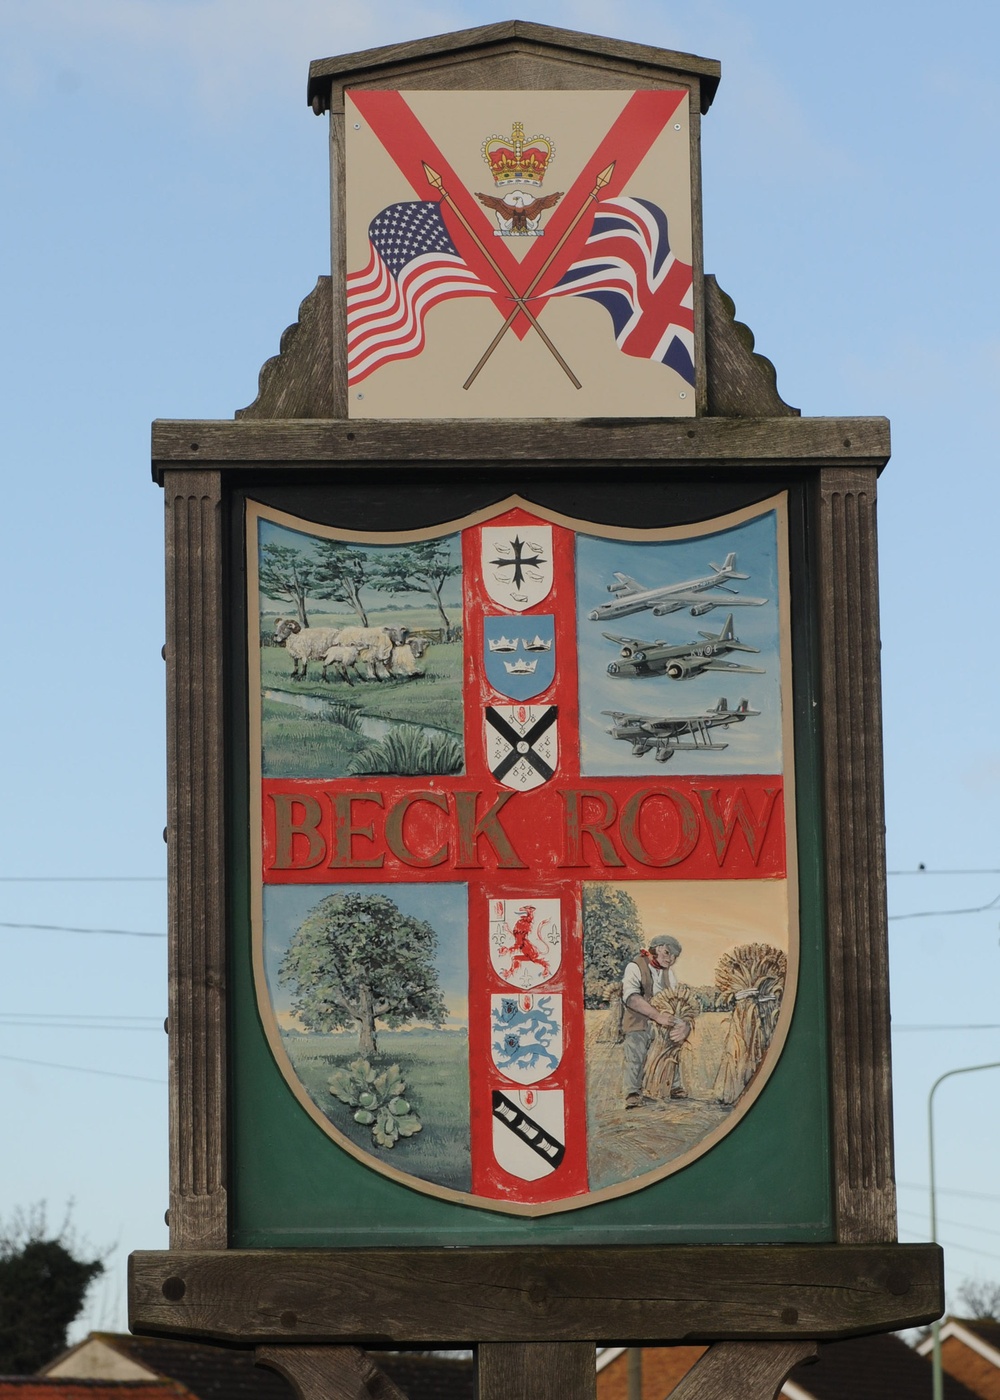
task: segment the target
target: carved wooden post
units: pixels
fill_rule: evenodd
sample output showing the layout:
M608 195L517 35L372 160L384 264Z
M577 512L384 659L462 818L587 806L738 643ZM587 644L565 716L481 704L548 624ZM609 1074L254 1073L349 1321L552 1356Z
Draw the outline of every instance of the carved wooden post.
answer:
M226 1156L225 986L226 980L222 650L223 646L221 481L219 471L169 472L165 478L167 589L167 684L169 1000L171 1188L169 1220L172 1248L225 1248L228 1242Z
M836 1047L832 1083L838 1239L844 1242L890 1241L896 1238L896 1209L891 1136L891 1053L889 1020L879 623L875 510L877 474L873 469L840 467L821 470L819 488L819 601L824 709L822 730L826 800L824 806L828 878L827 899L832 1044Z

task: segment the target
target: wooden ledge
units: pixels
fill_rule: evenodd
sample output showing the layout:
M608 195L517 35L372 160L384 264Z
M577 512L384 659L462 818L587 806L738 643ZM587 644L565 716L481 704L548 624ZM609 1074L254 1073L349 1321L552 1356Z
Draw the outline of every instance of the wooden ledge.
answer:
M538 469L612 470L622 462L664 467L717 466L741 467L849 465L882 468L890 456L889 425L886 418L721 418L626 420L343 420L321 419L160 420L152 425L153 476L161 482L163 469L243 468L307 468L356 465L398 467L402 464L457 466L474 462L508 472L511 462L526 463Z
M322 1342L376 1345L536 1341L647 1344L721 1340L832 1339L919 1325L939 1317L943 1308L943 1256L939 1245L650 1246L625 1248L252 1250L135 1252L129 1259L129 1323L136 1333L212 1338L245 1343Z

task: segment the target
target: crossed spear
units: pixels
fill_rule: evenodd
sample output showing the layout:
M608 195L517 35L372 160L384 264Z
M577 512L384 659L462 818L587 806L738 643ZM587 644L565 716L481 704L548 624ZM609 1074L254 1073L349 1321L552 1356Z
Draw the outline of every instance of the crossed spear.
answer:
M580 389L582 385L538 321L527 302L572 233L589 208L590 203L599 201L601 191L610 182L615 165L614 160L595 177L595 185L523 294L519 294L483 241L443 186L443 178L426 163L422 162L427 181L440 193L441 201L450 207L513 299L515 306L464 384L463 389L469 389L519 314L523 312L550 352L576 388Z

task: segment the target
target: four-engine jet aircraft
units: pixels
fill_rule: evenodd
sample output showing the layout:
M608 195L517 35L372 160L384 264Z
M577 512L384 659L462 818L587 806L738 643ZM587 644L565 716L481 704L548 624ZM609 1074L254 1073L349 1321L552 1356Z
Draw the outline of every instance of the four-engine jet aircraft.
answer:
M730 710L726 699L721 697L715 707L696 715L680 716L653 716L614 711L603 711L614 723L607 731L613 738L631 743L633 756L640 757L653 750L656 761L667 762L677 750L724 750L729 745L713 741L710 731L717 726L726 726L760 714L758 710L750 709L747 699L742 699L735 710Z
M730 673L764 674L763 668L738 664L720 659L735 651L758 654L760 649L740 642L735 635L733 614L730 613L719 635L703 630L698 635L704 640L680 644L670 644L662 640L647 642L634 637L620 636L604 632L602 636L620 646L620 659L608 664L608 675L627 677L665 674L675 680L697 676L707 671L722 671Z
M612 619L647 610L658 617L690 607L691 616L700 616L720 606L763 606L768 599L739 597L738 590L726 587L731 580L748 580L749 574L735 572L736 556L735 552L727 554L723 565L710 564L712 575L679 583L646 588L630 575L615 571L616 582L608 585L608 591L616 595L615 599L592 610L589 615L590 620L599 621ZM731 596L724 599L706 599L702 595L711 589L721 589Z

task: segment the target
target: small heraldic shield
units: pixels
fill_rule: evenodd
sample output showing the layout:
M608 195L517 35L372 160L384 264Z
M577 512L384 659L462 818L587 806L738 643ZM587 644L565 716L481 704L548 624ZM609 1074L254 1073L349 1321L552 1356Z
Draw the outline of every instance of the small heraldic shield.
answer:
M560 900L556 898L527 898L490 900L490 957L495 972L510 985L523 989L529 989L549 980L558 970L561 960Z
M486 706L485 711L485 736L487 763L496 781L516 790L527 791L539 786L553 776L558 762L557 721L557 706Z
M497 1090L493 1091L493 1134L494 1154L499 1165L510 1174L524 1180L532 1181L551 1174L561 1163L565 1153L564 1096L562 1090L538 1090L526 1088L508 1092Z
M511 993L491 996L492 1059L495 1066L505 1077L525 1085L535 1084L551 1075L558 1069L562 1056L563 1034L563 997L559 994Z
M482 527L482 567L484 587L490 598L500 606L518 612L523 612L541 603L551 591L554 576L552 558L552 527L528 523L502 527Z
M494 691L518 701L531 699L549 689L555 677L555 617L550 615L533 615L517 622L509 616L491 616L484 617L484 661L486 676Z

